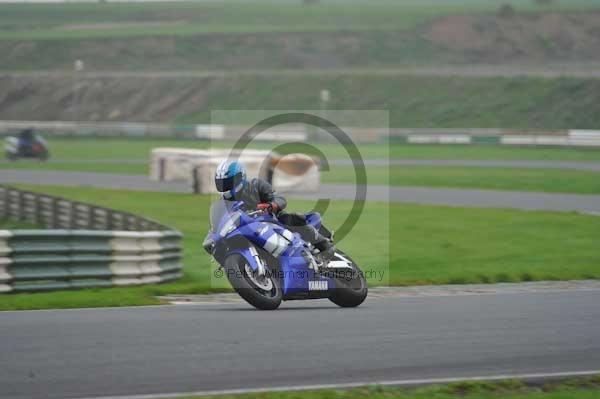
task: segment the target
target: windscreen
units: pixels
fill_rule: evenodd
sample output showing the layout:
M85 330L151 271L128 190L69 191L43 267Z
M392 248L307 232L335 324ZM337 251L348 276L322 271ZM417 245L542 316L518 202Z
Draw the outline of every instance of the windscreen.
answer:
M210 228L212 232L214 232L220 221L225 213L231 213L233 206L235 202L223 200L224 199L220 199L215 201L211 204L210 213Z

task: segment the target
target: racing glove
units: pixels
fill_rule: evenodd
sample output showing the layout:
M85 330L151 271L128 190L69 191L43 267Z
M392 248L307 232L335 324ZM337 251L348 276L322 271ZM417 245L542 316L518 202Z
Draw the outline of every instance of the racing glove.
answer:
M269 202L271 203L260 203L257 205L257 209L260 210L266 211L270 213L275 213L278 211L278 207L277 203L273 202Z

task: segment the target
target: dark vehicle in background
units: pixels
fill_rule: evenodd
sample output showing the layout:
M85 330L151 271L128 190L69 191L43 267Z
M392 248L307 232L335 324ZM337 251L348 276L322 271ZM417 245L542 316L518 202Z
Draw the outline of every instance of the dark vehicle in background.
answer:
M25 129L20 133L18 137L12 136L7 137L5 143L5 150L6 158L14 162L20 158L34 158L45 162L49 157L49 153L48 144L42 136L34 133L32 129Z

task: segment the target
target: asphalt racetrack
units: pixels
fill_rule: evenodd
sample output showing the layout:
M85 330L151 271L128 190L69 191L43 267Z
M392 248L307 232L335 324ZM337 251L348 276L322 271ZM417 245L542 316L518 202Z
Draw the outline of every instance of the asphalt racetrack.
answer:
M586 213L600 213L600 195L588 195L545 193L490 190L387 186L381 185L368 185L367 190L367 200L443 205L500 208L510 208L527 210L576 211ZM0 183L15 183L97 187L135 190L154 191L191 192L190 184L183 182L155 182L142 175L77 172L15 170L5 169L0 171ZM321 184L319 193L287 193L289 197L313 199L320 198L350 200L355 198L356 188L350 184Z
M111 308L14 312L0 312L0 398L90 398L240 389L299 387L310 385L329 384L426 381L438 379L532 374L577 373L600 370L600 289L587 290L477 295L446 295L422 297L371 296L359 309L341 309L326 300L284 303L280 309L272 312L256 311L243 302L130 308Z
M126 308L112 308L11 312L0 312L0 398L110 398L141 395L145 398L159 398L163 394L199 392L204 393L348 385L359 383L405 384L448 381L455 379L566 375L600 372L600 288L535 292L495 292L478 295L464 294L421 296L373 295L358 309L341 309L326 300L284 303L276 312L258 312L243 302L217 302L203 304ZM448 205L600 213L600 195L555 194L509 191L374 186L368 186L368 200ZM0 182L112 188L156 191L189 192L188 184L179 182L159 183L139 175L47 171L1 170ZM318 197L334 199L353 199L356 187L342 184L323 184ZM315 194L296 194L288 195L315 199Z

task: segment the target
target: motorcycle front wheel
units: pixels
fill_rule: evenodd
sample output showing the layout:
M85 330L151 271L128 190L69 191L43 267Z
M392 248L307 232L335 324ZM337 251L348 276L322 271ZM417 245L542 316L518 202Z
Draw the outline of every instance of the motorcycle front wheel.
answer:
M282 291L281 286L277 278L267 271L266 276L258 276L257 272L251 269L244 257L238 254L234 254L227 256L224 262L224 267L229 281L236 292L248 303L258 309L263 310L272 310L276 309L280 306L282 299Z

